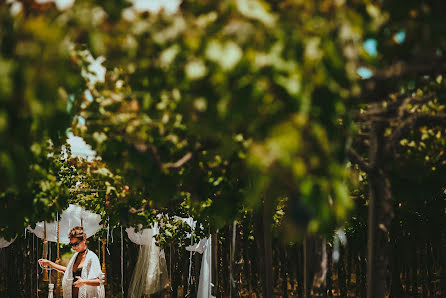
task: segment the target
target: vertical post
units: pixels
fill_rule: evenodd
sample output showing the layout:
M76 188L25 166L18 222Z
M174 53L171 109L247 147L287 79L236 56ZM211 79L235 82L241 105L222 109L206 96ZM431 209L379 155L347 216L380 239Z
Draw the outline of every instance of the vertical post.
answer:
M232 242L230 242L229 247L229 297L232 297L232 271L233 269L232 264L233 260L232 255L233 257L233 251ZM230 233L228 234L231 234L233 227L232 225L229 230Z
M375 246L374 244L376 235L375 230L375 224L376 226L375 217L376 206L375 201L375 195L373 191L371 186L369 186L369 193L368 216L368 245L367 268L367 297L372 298L375 293L373 287L375 283L375 274L374 270L375 254Z
M214 286L212 289L212 295L217 296L219 284L218 280L218 246L217 248L218 242L218 231L216 231L212 236L212 277Z
M33 272L30 272L30 293L32 296L30 297L34 297L34 285ZM34 263L36 259L36 258L34 254L35 253L34 244L34 239L35 235L33 232L32 237L33 237L32 242L32 251L31 255L32 265L34 265L33 261Z
M123 244L124 240L123 233L123 229L122 224L120 228L121 236L121 293L123 298L124 296L124 266L123 261L124 263L123 256L123 252L124 248Z
M264 201L263 212L263 228L264 238L263 236L264 244L264 254L265 260L264 264L265 268L265 296L268 298L273 297L273 290L272 267L272 237L271 233L272 219L272 208L273 208L271 199L265 195Z
M233 269L234 271L233 265L234 261L235 249L236 233L237 229L236 221L234 221L232 227L232 239L230 247L230 255L229 274L230 292L229 291L230 297L234 296L232 294L232 291L234 287L234 274Z
M61 273L59 272L57 272L56 287L55 296L56 298L60 298L61 296ZM56 264L60 264L60 252L59 243L59 233L60 223L58 219L57 221L57 242L56 251L57 249L56 258Z
M371 123L370 136L370 144L369 159L370 169L368 172L369 198L369 208L368 213L369 217L368 228L368 248L367 271L367 298L384 298L386 294L387 288L388 267L389 261L389 233L393 216L393 210L391 189L391 185L385 169L386 159L384 148L384 134L385 128L384 123L375 121Z
M43 249L43 258L46 259L47 255L47 249L48 243L46 237L46 221L44 221L44 232ZM45 265L44 268L43 272L43 276L42 280L44 281L48 281L49 280L48 276L47 265Z
M309 275L309 244L308 235L305 235L304 239L303 248L303 258L304 276L303 287L304 293L303 297L306 298L310 297L309 294L310 294Z
M37 261L36 263L36 297L38 297L39 287L39 265ZM40 238L36 237L36 256L39 256L38 247L39 247L39 243L38 239Z
M105 255L106 239L104 239L106 238L102 239L102 269L101 267L104 279L104 285L106 282L106 272Z
M47 285L49 286L49 289L48 298L53 298L53 294L54 284L49 283L51 284Z

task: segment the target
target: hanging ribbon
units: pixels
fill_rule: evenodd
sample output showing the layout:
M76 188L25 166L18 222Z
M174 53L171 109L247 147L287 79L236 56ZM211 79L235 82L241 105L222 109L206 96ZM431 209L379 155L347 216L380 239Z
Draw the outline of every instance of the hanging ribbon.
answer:
M106 244L107 244L106 247L108 255L110 256L110 253L108 248L109 240L110 232L109 221L109 217L108 220L107 229Z
M206 298L215 297L211 295L212 287L212 274L211 270L212 254L212 235L207 238L201 239L198 243L192 246L186 247L186 250L197 252L203 254L202 259L198 289L197 298Z
M192 262L193 253L194 252L190 251L189 262L189 267L188 278L188 282L187 295L186 293L185 297L189 295L190 293L191 276ZM193 233L191 236L191 245L192 247L194 243L193 239L194 239Z
M188 283L187 294L184 296L186 297L190 294L190 290L192 270L192 263L193 251L190 251L189 262ZM191 228L191 232L190 236L191 240L191 246L195 245L194 244L194 240L195 224L192 218L188 218L186 221Z
M237 228L237 222L235 221L233 222L232 233L233 233L232 238L231 257L231 287L233 288L237 287L236 286L233 274L233 265L234 261L235 251ZM232 290L231 288L231 292L232 294Z
M109 239L110 229L109 224L108 222L107 227L107 231L106 235L107 243L108 245ZM109 218L108 221L109 223Z

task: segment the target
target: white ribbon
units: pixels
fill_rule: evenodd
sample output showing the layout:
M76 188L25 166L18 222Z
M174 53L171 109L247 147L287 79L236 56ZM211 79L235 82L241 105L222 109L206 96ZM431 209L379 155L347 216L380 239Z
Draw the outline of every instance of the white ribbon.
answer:
M197 252L203 254L202 259L198 289L197 298L209 298L214 297L211 292L213 284L212 283L212 272L211 268L212 260L212 239L210 235L208 238L201 239L197 244L186 247L186 250L193 252Z

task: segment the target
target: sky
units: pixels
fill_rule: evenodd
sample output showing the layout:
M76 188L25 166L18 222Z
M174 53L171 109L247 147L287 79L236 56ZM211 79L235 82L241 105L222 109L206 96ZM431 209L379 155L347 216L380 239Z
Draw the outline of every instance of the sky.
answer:
M67 143L71 145L72 156L85 158L86 159L91 161L91 160L95 159L96 155L96 153L89 144L86 143L83 138L69 134L69 136L67 140Z

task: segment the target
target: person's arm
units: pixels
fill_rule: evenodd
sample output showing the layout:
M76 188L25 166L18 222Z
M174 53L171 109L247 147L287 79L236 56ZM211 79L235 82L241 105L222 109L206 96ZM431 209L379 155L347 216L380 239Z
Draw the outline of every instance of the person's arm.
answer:
M77 281L73 283L74 286L79 288L83 285L94 286L100 286L101 283L100 282L99 278L94 279L90 280L84 280L79 276L77 276Z
M39 259L38 262L39 262L41 266L49 266L59 271L64 272L66 271L66 267L63 266L55 263L49 260L45 259Z

